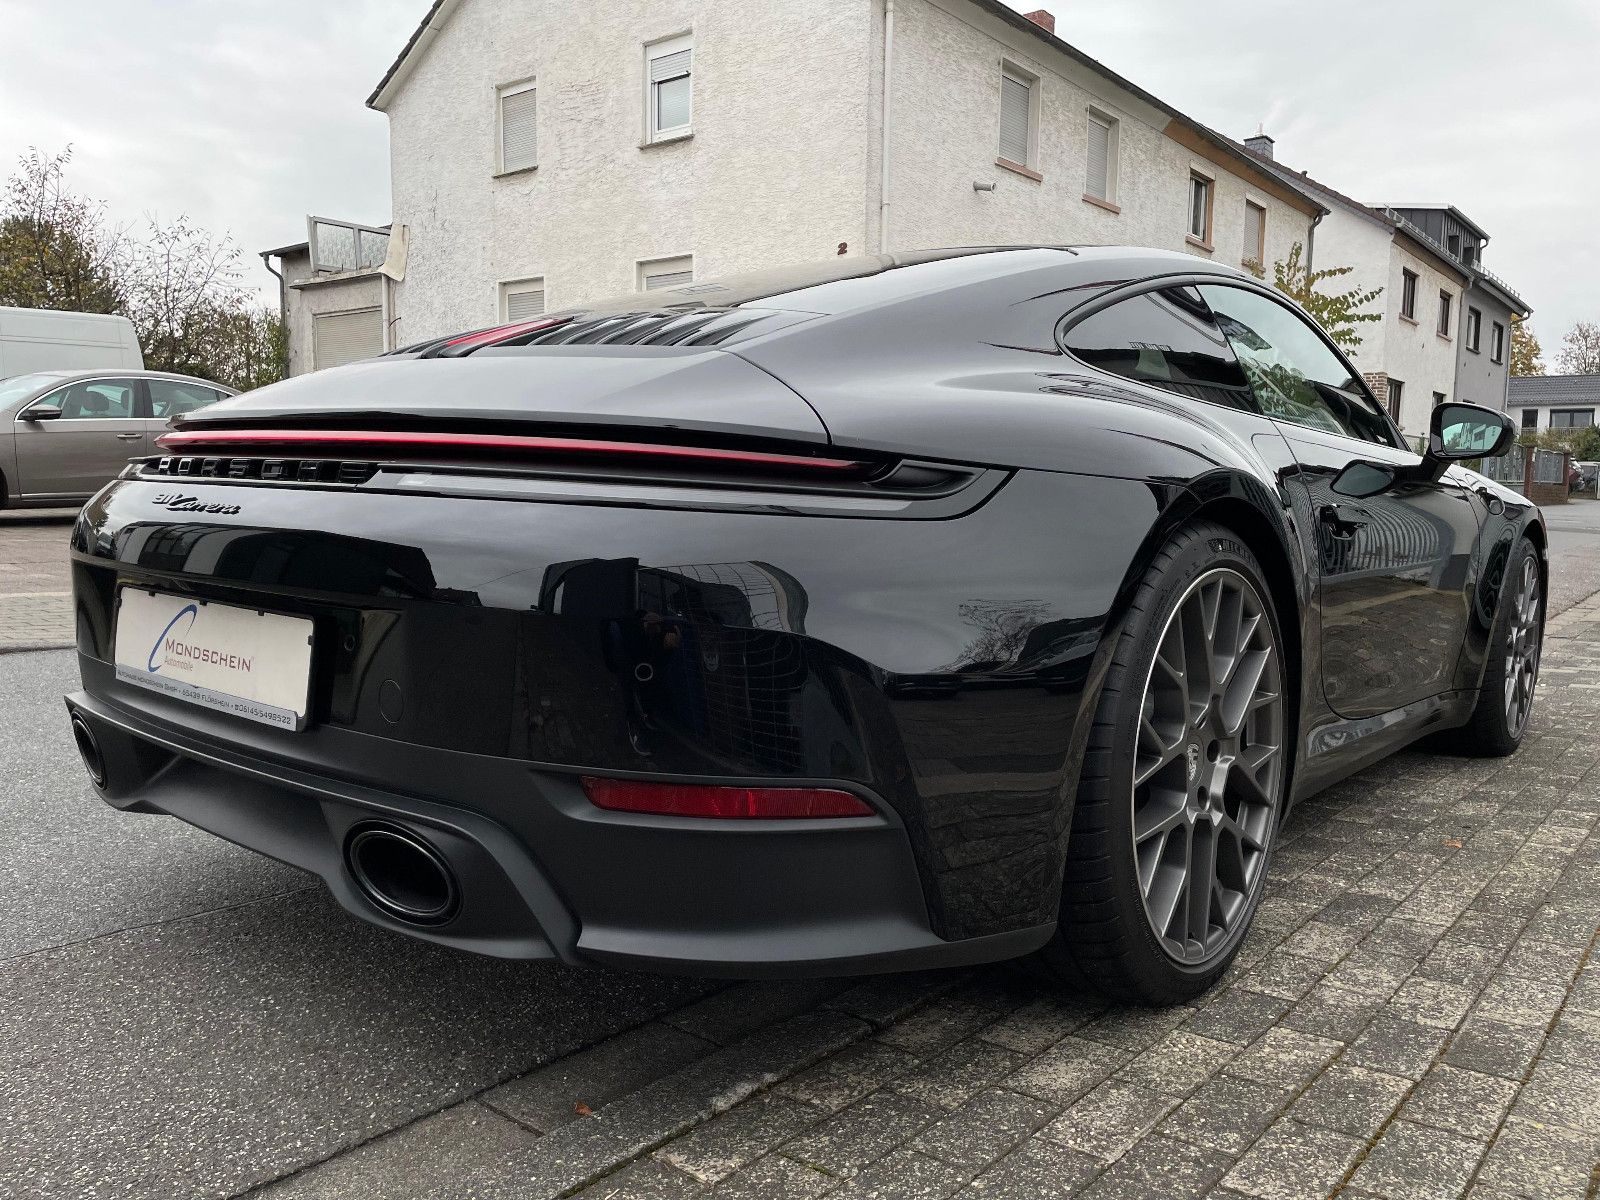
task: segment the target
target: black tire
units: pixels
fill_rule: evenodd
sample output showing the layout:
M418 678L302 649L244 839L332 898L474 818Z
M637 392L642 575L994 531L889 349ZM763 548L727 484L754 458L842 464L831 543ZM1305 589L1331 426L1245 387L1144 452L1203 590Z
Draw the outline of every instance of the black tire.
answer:
M1542 652L1545 607L1542 564L1537 550L1529 539L1521 538L1509 554L1489 642L1488 657L1475 708L1467 724L1429 738L1427 748L1464 757L1506 757L1518 750L1526 733ZM1531 663L1517 654L1513 636L1527 611L1518 606L1531 563L1533 588L1531 628L1522 629L1524 654L1531 651ZM1522 680L1525 689L1514 712L1506 695L1508 675Z
M1037 957L1046 971L1064 984L1089 987L1122 1001L1154 1005L1180 1003L1208 989L1233 959L1258 906L1288 789L1292 709L1287 699L1297 694L1298 683L1291 675L1269 587L1256 557L1235 533L1219 525L1204 522L1179 530L1156 556L1136 590L1119 631L1088 741L1070 836L1057 932ZM1253 806L1260 847L1249 851L1255 869L1233 903L1235 916L1221 921L1227 932L1213 951L1204 934L1190 949L1196 957L1180 962L1169 939L1157 933L1158 916L1149 909L1142 878L1164 868L1140 865L1139 847L1149 847L1151 834L1135 835L1135 811L1144 809L1134 771L1151 760L1142 729L1152 732L1153 700L1145 696L1155 685L1158 655L1185 617L1178 609L1214 579L1240 577L1255 590L1277 662L1271 677L1278 691L1279 765L1269 809ZM1177 742L1153 756L1159 762L1184 742L1188 747L1163 770L1176 769L1190 809L1208 803L1205 788L1197 785L1194 752L1205 732L1191 732L1188 706ZM1206 835L1214 863L1221 858L1218 814ZM1169 840L1183 830L1160 834L1156 863L1166 863ZM1186 871L1200 835L1192 833L1183 857ZM1188 702L1194 688L1186 681L1173 690ZM1189 883L1183 883L1183 906L1189 910ZM1207 930L1211 916L1197 918ZM1219 788L1215 808L1224 807ZM1208 687L1215 670L1207 665Z

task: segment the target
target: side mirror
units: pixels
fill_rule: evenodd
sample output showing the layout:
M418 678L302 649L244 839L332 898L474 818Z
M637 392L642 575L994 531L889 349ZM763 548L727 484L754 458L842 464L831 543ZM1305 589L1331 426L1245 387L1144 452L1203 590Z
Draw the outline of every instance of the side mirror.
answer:
M37 407L25 410L19 415L19 419L30 422L46 421L59 419L61 415L60 408L44 407Z
M1463 403L1445 403L1435 407L1432 414L1428 450L1425 457L1441 462L1496 457L1507 450L1517 435L1517 428L1505 413L1475 405Z

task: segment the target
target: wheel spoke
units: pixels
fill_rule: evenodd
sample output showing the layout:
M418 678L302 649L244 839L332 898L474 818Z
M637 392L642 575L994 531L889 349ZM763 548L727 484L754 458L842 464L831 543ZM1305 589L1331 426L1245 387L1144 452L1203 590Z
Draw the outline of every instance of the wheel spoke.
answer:
M1195 827L1192 841L1187 886L1187 934L1190 939L1204 947L1209 939L1211 923L1212 897L1216 876L1217 855L1215 827L1207 822L1200 822Z

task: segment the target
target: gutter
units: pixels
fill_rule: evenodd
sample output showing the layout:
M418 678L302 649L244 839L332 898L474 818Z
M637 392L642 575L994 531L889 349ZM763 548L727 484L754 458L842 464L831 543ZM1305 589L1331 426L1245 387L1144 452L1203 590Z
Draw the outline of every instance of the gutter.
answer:
M264 267L278 279L280 325L283 332L283 350L280 360L282 378L287 379L289 375L289 333L287 325L286 281L282 272L270 265L273 252L268 251L260 254Z
M884 0L884 30L882 95L881 99L880 202L878 252L883 255L888 252L892 203L891 189L892 175L890 158L892 142L892 78L895 24L895 0Z

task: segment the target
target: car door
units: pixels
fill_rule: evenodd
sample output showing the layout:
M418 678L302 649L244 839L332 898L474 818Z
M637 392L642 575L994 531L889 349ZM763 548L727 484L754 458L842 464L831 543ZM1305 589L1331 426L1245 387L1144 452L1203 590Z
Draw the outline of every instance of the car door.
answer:
M1453 689L1465 639L1478 564L1473 560L1483 512L1463 473L1452 469L1434 481L1418 470L1422 457L1407 449L1350 364L1296 311L1270 296L1240 287L1208 285L1201 288L1251 381L1263 410L1278 423L1300 466L1297 507L1314 543L1320 574L1321 657L1325 696L1335 713L1350 718L1374 716ZM1355 477L1340 475L1359 462L1395 469L1393 484L1370 496Z
M138 379L110 377L74 381L52 391L21 410L13 422L14 440L21 494L34 499L54 498L69 499L90 495L118 474L130 457L145 453L146 440L142 385Z

